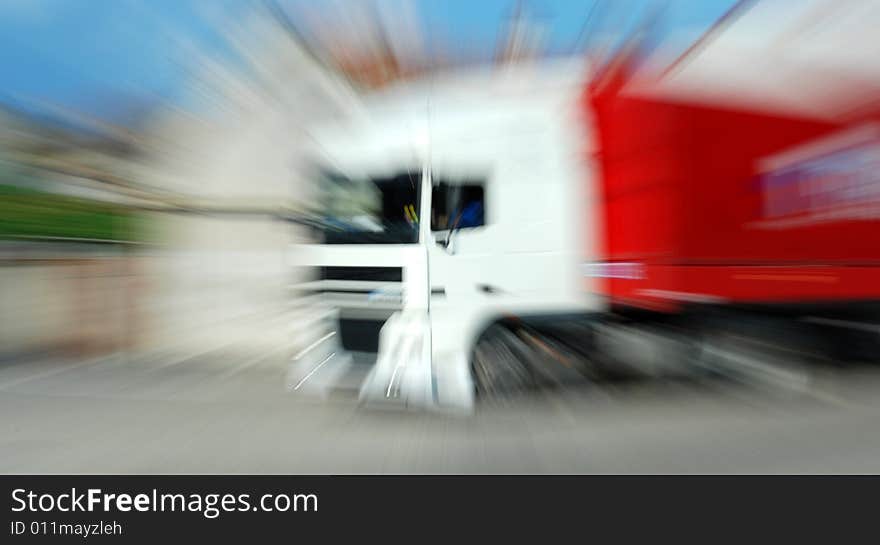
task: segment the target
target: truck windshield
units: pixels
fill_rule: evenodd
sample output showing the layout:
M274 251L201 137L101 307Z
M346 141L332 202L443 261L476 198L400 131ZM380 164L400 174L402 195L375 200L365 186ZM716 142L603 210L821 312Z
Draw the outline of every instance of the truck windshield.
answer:
M338 174L324 173L319 183L316 215L313 226L317 232L318 241L325 244L395 244L414 243L418 241L418 217L421 173L417 172L403 172L392 176L354 179Z

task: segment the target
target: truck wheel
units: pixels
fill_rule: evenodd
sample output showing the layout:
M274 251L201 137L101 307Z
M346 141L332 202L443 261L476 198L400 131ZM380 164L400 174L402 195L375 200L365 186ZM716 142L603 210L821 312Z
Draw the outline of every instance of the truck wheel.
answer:
M472 360L472 368L477 398L483 401L496 402L508 400L536 389L539 383L531 362L534 357L533 349L511 329L501 324L493 324L482 335L475 345Z

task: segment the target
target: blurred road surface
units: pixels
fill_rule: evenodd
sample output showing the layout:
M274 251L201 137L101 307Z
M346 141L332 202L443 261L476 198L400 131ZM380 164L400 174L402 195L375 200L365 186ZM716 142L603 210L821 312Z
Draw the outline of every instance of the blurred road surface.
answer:
M285 390L285 355L279 353L247 358L210 353L187 358L158 355L136 357L116 356L76 362L49 357L0 362L0 469L4 473L336 473L799 473L880 472L880 372L865 370L818 379L812 393L763 392L742 387L650 383L584 388L524 400L507 409L483 408L472 418L358 409L353 396L341 394L325 401L298 398Z

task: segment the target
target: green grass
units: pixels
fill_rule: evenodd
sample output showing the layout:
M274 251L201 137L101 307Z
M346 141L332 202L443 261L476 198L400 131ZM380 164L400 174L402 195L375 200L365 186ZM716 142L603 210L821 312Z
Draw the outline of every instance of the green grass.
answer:
M50 193L9 185L0 185L0 238L55 239L76 239L127 242L141 241L143 235L144 220L137 212L111 203Z

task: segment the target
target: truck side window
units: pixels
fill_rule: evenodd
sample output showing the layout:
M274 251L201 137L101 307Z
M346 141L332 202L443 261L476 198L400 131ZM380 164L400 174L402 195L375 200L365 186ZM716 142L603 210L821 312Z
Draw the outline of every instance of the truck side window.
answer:
M485 199L484 183L477 181L465 181L461 183L452 183L441 180L434 184L432 192L432 208L431 227L432 231L441 231L455 229L475 228L485 225Z

